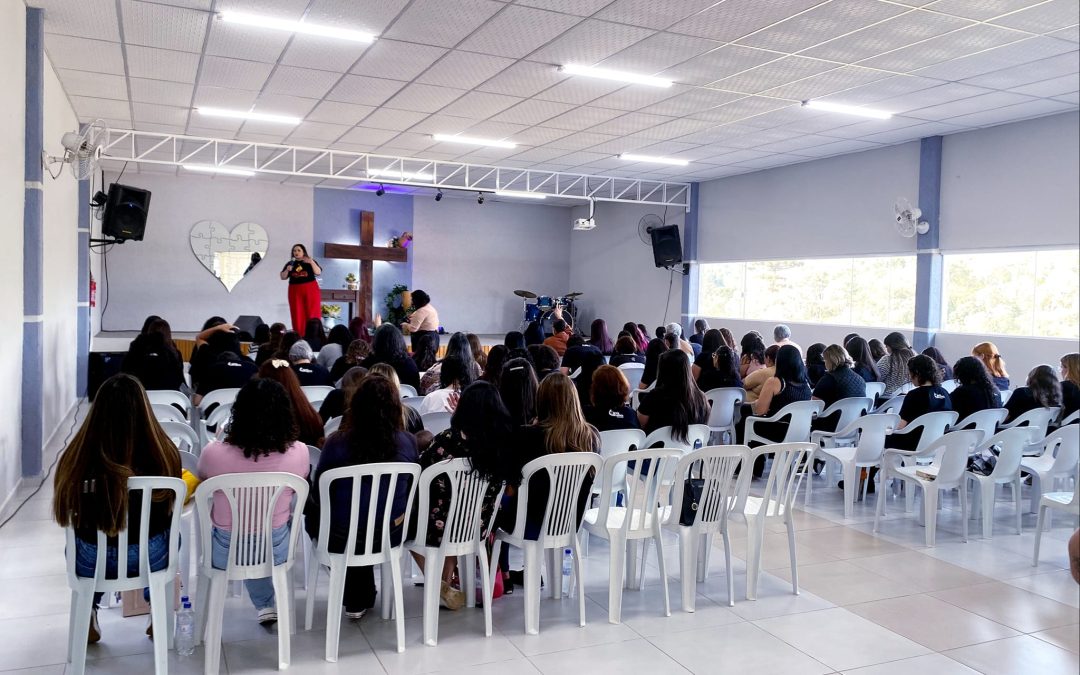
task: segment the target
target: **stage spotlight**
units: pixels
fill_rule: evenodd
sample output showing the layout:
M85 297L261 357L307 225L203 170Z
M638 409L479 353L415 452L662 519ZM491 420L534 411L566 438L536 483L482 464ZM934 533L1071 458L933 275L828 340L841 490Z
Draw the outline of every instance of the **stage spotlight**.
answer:
M386 192L384 187L381 183L380 186L376 192L375 192L377 196L383 196Z
M480 193L479 191L477 199L477 203L481 205L484 204L485 198L484 199L484 195L481 191Z
M438 190L434 198L436 202L441 201L442 197L443 199L443 194L441 190Z

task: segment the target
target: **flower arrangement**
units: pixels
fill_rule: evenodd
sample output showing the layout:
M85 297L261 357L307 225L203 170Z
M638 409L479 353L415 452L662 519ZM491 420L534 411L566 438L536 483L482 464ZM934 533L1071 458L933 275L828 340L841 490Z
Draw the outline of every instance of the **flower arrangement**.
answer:
M411 300L408 299L409 293L407 286L397 283L385 297L385 301L386 313L383 320L394 325L398 325L407 320L412 311Z
M340 304L321 304L322 317L327 318L331 318L335 319L340 318L342 309Z
M414 236L409 232L403 232L403 233L390 239L389 246L393 248L408 248L412 242Z
M356 275L350 272L345 276L346 288L349 290L358 290L358 281Z

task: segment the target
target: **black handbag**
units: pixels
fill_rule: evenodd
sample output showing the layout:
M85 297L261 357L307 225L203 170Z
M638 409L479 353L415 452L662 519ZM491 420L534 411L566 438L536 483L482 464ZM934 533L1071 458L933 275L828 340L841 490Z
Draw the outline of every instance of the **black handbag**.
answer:
M699 506L702 497L705 481L700 475L700 463L699 465L699 478L693 478L691 468L691 476L684 480L684 486L679 523L684 526L692 526L696 520Z

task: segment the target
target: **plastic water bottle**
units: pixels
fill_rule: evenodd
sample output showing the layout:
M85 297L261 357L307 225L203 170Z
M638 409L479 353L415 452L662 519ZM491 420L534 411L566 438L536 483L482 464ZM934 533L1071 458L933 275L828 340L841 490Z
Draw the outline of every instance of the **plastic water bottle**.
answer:
M195 646L194 642L194 615L191 603L187 596L182 596L182 609L177 613L175 633L175 648L178 655L185 656L193 655Z
M567 548L563 551L562 564L562 590L563 594L569 596L572 586L572 567L573 555L571 549Z

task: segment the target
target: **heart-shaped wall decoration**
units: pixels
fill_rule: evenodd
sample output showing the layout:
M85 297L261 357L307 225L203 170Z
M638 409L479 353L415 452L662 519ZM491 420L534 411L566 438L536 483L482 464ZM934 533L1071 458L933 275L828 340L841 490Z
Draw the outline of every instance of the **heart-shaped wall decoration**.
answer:
M219 280L229 292L264 258L268 250L268 235L261 225L251 222L240 223L230 231L220 222L208 220L196 222L191 231L189 237L192 250L199 262Z

